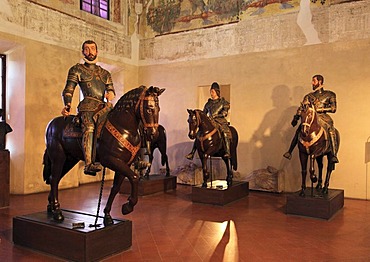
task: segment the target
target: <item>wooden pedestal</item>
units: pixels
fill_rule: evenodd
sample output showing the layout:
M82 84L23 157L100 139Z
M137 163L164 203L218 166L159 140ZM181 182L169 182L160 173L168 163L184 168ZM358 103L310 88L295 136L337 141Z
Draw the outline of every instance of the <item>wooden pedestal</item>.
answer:
M164 192L176 189L177 185L177 180L175 176L171 176L167 177L163 175L149 175L149 178L144 178L139 181L139 185L138 194L139 196L143 196L152 194L160 192ZM127 178L125 179L122 184L120 189L120 193L125 194L130 194L131 190L131 185Z
M114 220L114 225L106 227L103 225L97 228L89 226L95 224L95 216L74 211L63 210L63 214L65 218L61 224L53 221L46 211L22 216L13 217L13 241L15 244L43 252L72 261L96 261L129 248L132 244L132 222L128 220ZM79 228L73 229L72 223L79 223L84 222L84 228ZM103 223L101 216L97 223Z
M327 195L324 195L320 192L319 194L314 188L312 197L311 192L311 188L307 188L305 191L305 197L299 196L299 192L297 192L287 196L286 211L287 214L306 216L311 217L325 219L329 219L344 206L344 190L330 189Z
M228 187L226 181L222 180L216 180L207 184L207 188L200 187L201 185L192 187L192 202L208 204L219 205L224 205L247 196L249 193L249 182L240 182L234 181L231 187Z
M10 152L7 150L0 150L0 208L9 206L10 196Z

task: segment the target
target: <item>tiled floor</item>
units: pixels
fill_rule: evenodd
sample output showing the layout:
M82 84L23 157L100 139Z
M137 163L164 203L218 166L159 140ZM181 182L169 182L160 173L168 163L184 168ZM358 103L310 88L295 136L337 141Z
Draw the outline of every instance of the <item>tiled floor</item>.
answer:
M130 219L133 224L132 247L126 251L107 258L103 261L229 261L365 261L370 261L370 201L345 199L344 206L330 221L305 217L285 215L286 196L282 194L252 192L245 198L224 206L216 206L192 203L190 186L178 185L177 190L141 197L133 213L125 217L120 214L121 206L126 200L127 196L121 194L116 197L111 215L116 219ZM25 196L12 196L10 207L0 209L0 261L62 261L57 258L18 246L12 244L12 217L46 210L47 193L42 193ZM82 186L76 189L61 190L59 198L63 209L80 210L95 215L100 184L95 183ZM102 210L110 190L111 182L106 182L104 190Z

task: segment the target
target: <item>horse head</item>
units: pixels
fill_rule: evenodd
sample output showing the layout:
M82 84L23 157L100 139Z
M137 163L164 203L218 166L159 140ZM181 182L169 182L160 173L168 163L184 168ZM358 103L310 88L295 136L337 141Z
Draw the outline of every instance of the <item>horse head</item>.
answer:
M302 125L301 129L301 133L303 137L307 137L308 136L312 133L312 129L314 125L317 121L317 114L315 108L312 104L302 104L302 108L303 108L301 115L301 125Z
M199 119L199 113L197 113L197 110L193 110L187 109L188 115L189 113L188 121L187 121L189 126L189 130L188 137L193 140L196 138L197 133L199 129L200 120Z
M137 103L135 108L136 112L141 120L143 125L143 132L149 142L153 139L157 132L159 117L159 113L160 109L159 105L159 101L158 97L166 90L160 88L152 86L148 88L144 88Z

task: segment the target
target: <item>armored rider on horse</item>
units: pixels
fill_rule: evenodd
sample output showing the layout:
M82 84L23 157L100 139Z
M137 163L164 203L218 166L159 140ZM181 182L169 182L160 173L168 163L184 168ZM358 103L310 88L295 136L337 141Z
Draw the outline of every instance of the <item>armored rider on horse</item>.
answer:
M228 114L230 108L230 104L225 98L220 96L220 87L218 83L214 82L211 86L210 91L211 99L210 97L205 105L203 110L209 117L215 121L218 127L222 134L223 138L225 154L224 155L225 158L230 158L230 146L231 134L228 122L226 118ZM192 150L186 157L187 159L192 160L194 156L196 149L196 145L194 141Z
M293 127L296 126L301 114L304 109L303 107L307 105L313 105L315 109L318 114L318 120L321 126L326 130L329 135L328 139L333 156L332 157L332 163L338 163L339 161L337 157L338 141L337 135L334 127L334 123L332 119L328 113L335 113L337 108L336 94L333 92L328 90L324 90L323 84L324 82L324 77L321 75L314 75L312 78L312 87L314 91L310 93L305 96L301 105L298 109L296 114L293 119L291 123ZM291 160L291 154L294 148L298 142L299 134L301 126L299 126L291 143L289 150L283 156Z
M79 114L82 121L81 124L83 135L82 142L85 161L84 174L94 175L102 169L101 165L98 163L94 163L95 159L95 131L96 123L94 119L94 116L97 111L104 106L104 98L109 102L114 99L115 95L111 74L109 72L98 65L96 65L98 52L96 43L91 40L86 40L82 46L82 55L83 53L85 63L83 64L78 63L69 69L68 76L65 87L62 93L63 100L65 106L62 111L62 115L66 117L70 114L71 103L74 91L77 85L79 85L83 94L83 100L79 103L78 108Z

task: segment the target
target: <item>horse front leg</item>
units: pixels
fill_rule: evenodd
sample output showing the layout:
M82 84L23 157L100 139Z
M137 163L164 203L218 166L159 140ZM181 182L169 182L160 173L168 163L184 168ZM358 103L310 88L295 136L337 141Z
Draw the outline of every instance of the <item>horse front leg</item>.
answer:
M320 156L316 158L316 163L317 161L319 175L318 178L318 184L316 185L316 189L318 190L322 189L322 182L323 166L323 156Z
M201 159L202 159L202 166L203 176L203 180L202 187L207 187L207 181L209 178L209 176L207 168L207 163L208 155L203 155Z
M314 155L310 155L310 179L312 183L316 183L317 182L317 178L315 174L314 164L315 160L315 156Z
M149 152L149 164L146 170L145 177L148 178L149 178L149 175L151 171L151 167L153 160L154 156L153 158L153 152Z
M300 151L299 154L301 166L301 190L299 194L300 196L304 197L305 195L306 184L307 166L308 155Z
M126 173L126 177L127 177L130 183L131 187L131 192L129 197L128 198L128 202L122 205L121 213L124 215L131 213L133 210L138 201L138 194L139 178L132 170L128 168L128 172Z
M110 214L111 208L116 195L119 191L121 186L124 179L124 177L123 175L116 172L115 173L113 183L108 199L106 205L104 209L104 215L105 213L104 220L104 225L106 226L113 225L113 220Z

